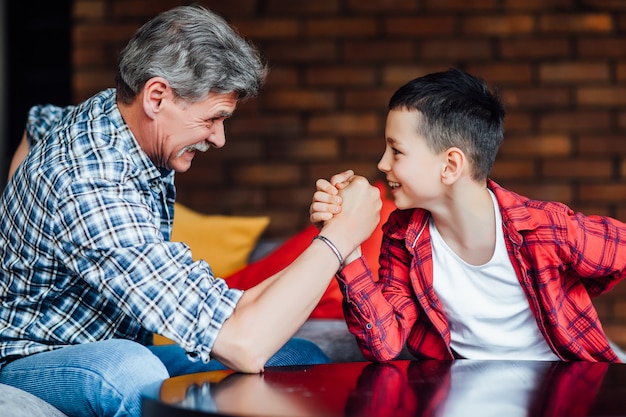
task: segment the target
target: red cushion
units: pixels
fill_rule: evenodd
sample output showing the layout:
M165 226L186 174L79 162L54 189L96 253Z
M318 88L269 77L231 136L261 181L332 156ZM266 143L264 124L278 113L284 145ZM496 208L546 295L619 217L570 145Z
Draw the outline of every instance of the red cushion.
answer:
M250 288L284 268L296 259L309 245L313 237L318 234L318 230L315 226L311 225L289 239L266 257L250 264L225 278L232 288L246 289ZM361 246L363 254L374 271L378 270L378 259L382 238L382 225L387 219L389 215L395 208L393 201L387 197L384 183L380 181L374 184L380 190L383 203L381 214L381 221L371 236ZM333 279L317 306L311 313L310 318L343 318L341 303L342 297L337 282Z

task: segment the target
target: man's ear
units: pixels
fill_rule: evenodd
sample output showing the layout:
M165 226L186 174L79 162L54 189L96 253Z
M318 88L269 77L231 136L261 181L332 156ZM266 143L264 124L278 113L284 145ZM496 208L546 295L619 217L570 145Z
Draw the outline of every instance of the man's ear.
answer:
M153 120L161 109L163 100L169 89L169 84L163 77L155 77L150 79L146 82L142 91L142 101L145 114Z
M451 147L444 152L444 164L442 168L441 177L442 182L447 185L453 184L462 174L466 163L466 156L458 147Z

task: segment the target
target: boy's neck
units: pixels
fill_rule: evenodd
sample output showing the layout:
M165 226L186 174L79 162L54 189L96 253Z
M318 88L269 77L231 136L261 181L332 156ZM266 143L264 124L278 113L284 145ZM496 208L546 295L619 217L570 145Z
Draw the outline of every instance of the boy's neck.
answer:
M491 259L495 247L496 231L494 202L485 184L479 184L473 181L470 183L458 184L452 187L444 203L435 211L431 211L434 223L445 242L455 253L467 262L474 265L482 265Z

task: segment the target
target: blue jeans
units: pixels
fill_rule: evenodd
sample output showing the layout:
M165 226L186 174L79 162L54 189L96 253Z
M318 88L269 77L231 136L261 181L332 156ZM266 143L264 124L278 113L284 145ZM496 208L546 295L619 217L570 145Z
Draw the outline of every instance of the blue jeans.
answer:
M206 363L189 361L183 349L176 345L145 346L129 340L114 339L77 345L37 354L11 361L0 369L0 382L26 391L46 401L71 417L106 416L126 416L141 417L141 399L143 395L156 398L161 384L167 377L226 368L216 360ZM331 361L316 344L303 339L294 338L289 341L267 362L267 366L327 363Z

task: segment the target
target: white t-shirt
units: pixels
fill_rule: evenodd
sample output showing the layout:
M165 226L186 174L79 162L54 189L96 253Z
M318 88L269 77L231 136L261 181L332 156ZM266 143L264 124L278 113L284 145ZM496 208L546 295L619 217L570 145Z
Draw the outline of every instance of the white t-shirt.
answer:
M493 200L496 223L496 242L494 254L486 264L476 266L469 264L459 257L444 241L431 218L430 223L434 269L434 288L443 305L451 330L451 348L463 357L470 359L511 359L534 360L559 360L547 344L539 329L509 258L504 239L501 216L495 196L490 192Z

